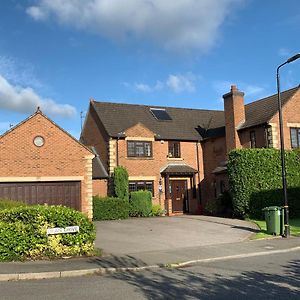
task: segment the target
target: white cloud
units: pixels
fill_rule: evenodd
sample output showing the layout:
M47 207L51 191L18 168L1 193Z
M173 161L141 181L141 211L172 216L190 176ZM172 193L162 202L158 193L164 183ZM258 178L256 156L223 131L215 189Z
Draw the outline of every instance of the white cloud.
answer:
M30 64L24 62L12 57L0 55L0 74L4 77L9 81L15 84L22 85L28 85L36 88L40 88L44 86L35 76L34 73L34 67Z
M176 75L169 75L168 80L167 78L166 84L171 90L177 93L184 91L192 92L195 91L195 87L194 84L195 78L190 74L186 76L178 74Z
M47 18L47 14L44 10L37 6L34 6L30 7L26 10L29 15L36 20L45 20Z
M155 85L151 86L149 84L141 83L135 83L133 87L134 87L135 90L143 92L151 92L158 91L164 88L164 83L157 81Z
M123 85L128 88L131 88L137 91L144 92L146 93L159 91L165 88L169 89L173 92L178 93L186 91L187 92L194 92L195 90L195 85L196 77L191 73L189 73L185 75L179 74L170 74L165 81L158 81L153 85L152 85L145 83L141 83L143 82L131 84L127 82L124 82Z
M155 45L159 45L169 49L190 49L194 48L206 51L214 45L218 37L219 31L226 18L233 14L240 4L245 3L245 0L178 0L174 1L168 0L89 0L36 0L36 4L27 8L26 12L36 21L42 21L53 19L61 24L78 29L97 33L102 36L115 40L125 39L130 37L152 41Z
M43 112L52 116L72 117L76 114L76 110L73 106L66 104L58 104L53 99L43 98L36 93L32 88L28 87L24 87L13 85L7 81L4 77L0 75L0 109L2 109L24 113L33 113L37 108L39 106Z
M218 81L214 81L212 84L213 89L215 90L218 95L220 95L220 100L221 98L223 103L223 99L222 96L230 91L231 85L236 85L239 90L243 92L244 92L246 97L250 96L251 97L255 96L256 97L261 97L265 95L266 93L266 88L262 86L255 85L249 84L242 82Z
M139 91L145 92L149 92L153 90L153 88L151 88L148 84L140 83L135 83L134 86L135 89Z
M291 51L289 49L285 48L280 48L278 51L278 55L282 57L287 58L290 56L291 56Z

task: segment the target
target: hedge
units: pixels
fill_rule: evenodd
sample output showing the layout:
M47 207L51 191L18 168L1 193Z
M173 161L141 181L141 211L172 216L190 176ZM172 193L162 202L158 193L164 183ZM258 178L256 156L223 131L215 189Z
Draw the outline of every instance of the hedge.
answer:
M17 207L0 211L0 261L6 261L30 259L37 259L53 257L71 256L89 254L93 252L94 248L94 241L96 236L94 224L85 216L81 213L70 208L59 206L42 206L37 205L31 206ZM79 232L75 233L63 234L47 235L47 229L59 227L62 228L75 225L79 226Z
M140 191L131 192L129 201L130 205L130 210L129 215L133 217L149 217L152 211L152 193L149 191L144 191L142 190Z
M280 151L276 149L240 149L231 151L229 155L228 170L230 190L233 200L233 204L234 214L239 217L244 217L248 215L254 217L259 218L263 217L261 209L267 206L277 205L282 206L283 204L281 166ZM300 217L300 152L295 150L291 151L285 151L287 180L288 192L288 198L290 209L290 217Z
M13 208L16 207L25 206L26 204L22 202L18 201L15 201L7 199L0 199L0 210Z
M106 220L125 219L129 217L129 204L128 200L125 199L121 199L113 197L102 197L96 196L94 197L93 198L93 219L96 220Z
M125 167L121 166L117 166L119 167L114 168L114 173L113 177L114 185L114 192L116 197L122 199L128 200L129 194L129 190L128 188L129 184L128 177L128 173Z

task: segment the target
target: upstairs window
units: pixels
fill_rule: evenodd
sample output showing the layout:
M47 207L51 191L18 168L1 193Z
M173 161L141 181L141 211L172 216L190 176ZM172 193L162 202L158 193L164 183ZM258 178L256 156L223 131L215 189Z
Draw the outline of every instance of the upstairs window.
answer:
M290 129L291 141L291 147L294 148L300 148L300 128L292 128Z
M250 131L250 147L252 148L256 148L256 136L255 131Z
M140 141L128 141L127 144L127 156L130 157L152 157L152 142Z
M171 158L179 158L181 157L180 148L180 142L174 141L169 141L168 144L168 157Z

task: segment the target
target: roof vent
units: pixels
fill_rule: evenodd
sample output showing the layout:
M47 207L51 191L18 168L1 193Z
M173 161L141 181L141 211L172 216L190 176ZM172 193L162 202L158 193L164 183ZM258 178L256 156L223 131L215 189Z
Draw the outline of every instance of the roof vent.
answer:
M172 119L166 110L161 108L150 108L150 111L155 118L160 121L168 121L172 120Z

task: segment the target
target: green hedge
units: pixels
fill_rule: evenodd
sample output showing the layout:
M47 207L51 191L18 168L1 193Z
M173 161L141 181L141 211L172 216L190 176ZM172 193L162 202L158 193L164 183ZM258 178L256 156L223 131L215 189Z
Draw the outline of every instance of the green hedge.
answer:
M24 202L10 200L6 199L0 199L0 210L14 208L14 207L25 206L26 204L22 203Z
M154 205L152 206L150 216L152 217L156 217L161 216L165 214L165 210L162 209L161 206L156 204L157 205Z
M0 211L0 261L22 260L27 258L36 259L48 257L57 257L89 254L94 250L95 228L92 222L85 216L81 213L70 208L59 206L25 206ZM63 228L75 225L79 225L79 232L76 233L51 235L47 236L47 229L52 228L59 227Z
M129 194L129 190L128 188L129 184L128 177L128 173L126 168L122 166L117 166L119 167L114 168L114 173L113 177L114 185L114 192L116 197L122 199L128 200Z
M248 216L262 218L261 208L273 205L283 205L282 186L281 168L280 151L276 149L241 149L231 151L229 155L228 169L230 189L233 200L233 204L234 214L239 217L243 217ZM292 151L285 151L286 163L288 193L288 197L290 208L290 213L291 217L300 217L300 151Z
M128 200L125 199L121 199L113 197L105 197L103 198L98 196L94 196L96 197L93 197L93 216L94 220L106 220L125 219L129 217L129 204Z
M130 205L130 210L129 215L133 217L149 217L152 211L152 193L149 191L141 191L143 190L139 191L131 192L129 201Z

